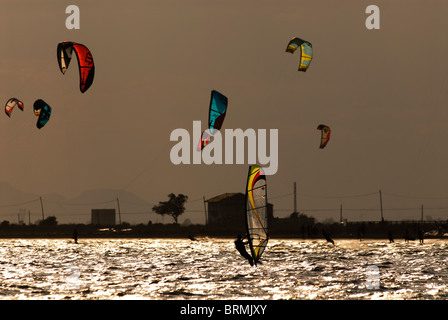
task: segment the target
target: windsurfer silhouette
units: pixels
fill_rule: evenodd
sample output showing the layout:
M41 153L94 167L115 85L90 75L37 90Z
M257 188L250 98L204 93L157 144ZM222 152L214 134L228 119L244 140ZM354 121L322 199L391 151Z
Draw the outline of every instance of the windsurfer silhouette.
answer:
M251 266L253 266L254 265L252 257L249 254L246 250L245 244L249 243L248 242L248 241L245 242L242 240L246 238L246 235L243 239L241 236L241 234L238 234L237 239L234 241L236 249L238 250L241 255L242 256L248 260Z

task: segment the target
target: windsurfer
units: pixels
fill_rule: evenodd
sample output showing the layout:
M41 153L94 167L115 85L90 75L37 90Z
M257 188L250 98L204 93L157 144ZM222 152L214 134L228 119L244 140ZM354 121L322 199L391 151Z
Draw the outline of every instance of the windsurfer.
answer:
M242 256L248 260L251 266L253 266L253 260L252 258L246 250L245 244L249 243L248 242L248 241L245 242L242 240L246 238L246 235L243 239L241 235L242 234L238 234L237 239L234 241L236 249L237 249Z

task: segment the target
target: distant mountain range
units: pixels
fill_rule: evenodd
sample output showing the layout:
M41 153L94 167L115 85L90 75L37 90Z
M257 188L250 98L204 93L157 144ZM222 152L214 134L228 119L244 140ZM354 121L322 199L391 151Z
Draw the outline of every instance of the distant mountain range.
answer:
M91 209L108 209L112 208L116 209L117 214L116 221L119 222L120 216L122 222L128 222L132 224L139 223L158 222L162 222L162 218L151 211L154 203L149 203L131 192L119 190L107 189L97 189L85 191L73 198L69 198L56 194L45 194L39 195L25 192L13 187L8 183L0 181L0 222L6 220L12 223L18 223L19 219L25 223L35 223L49 216L56 216L58 223L90 223L91 219ZM120 206L121 215L119 216L118 205Z

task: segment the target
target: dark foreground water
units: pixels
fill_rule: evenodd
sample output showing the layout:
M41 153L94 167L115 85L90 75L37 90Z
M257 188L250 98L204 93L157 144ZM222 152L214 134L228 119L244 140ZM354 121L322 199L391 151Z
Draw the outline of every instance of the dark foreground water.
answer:
M424 245L416 241L409 243L400 242L390 244L386 241L374 240L336 240L336 247L321 240L287 240L271 239L265 252L262 266L252 267L236 252L232 239L205 239L197 241L173 239L81 239L79 245L64 239L0 240L0 299L108 299L139 299L168 300L179 299L210 300L263 299L267 300L294 299L358 299L448 299L448 242L444 240L425 240Z

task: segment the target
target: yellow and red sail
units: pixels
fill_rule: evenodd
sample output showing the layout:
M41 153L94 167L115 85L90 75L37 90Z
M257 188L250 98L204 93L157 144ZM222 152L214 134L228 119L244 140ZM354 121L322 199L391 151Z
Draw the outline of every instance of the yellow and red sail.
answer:
M256 165L253 165L249 167L246 190L246 222L247 234L251 251L251 253L255 263L259 260L266 247L269 239L268 232L267 192L266 177L262 168Z

